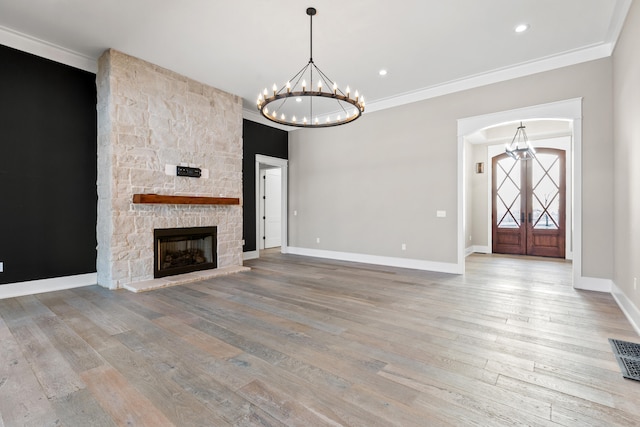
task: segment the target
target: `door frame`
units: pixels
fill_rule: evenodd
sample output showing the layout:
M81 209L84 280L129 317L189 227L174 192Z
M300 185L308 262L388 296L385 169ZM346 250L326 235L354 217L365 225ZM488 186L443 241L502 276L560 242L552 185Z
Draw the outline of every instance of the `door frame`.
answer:
M458 270L464 273L465 242L465 174L465 154L465 136L487 127L519 120L550 119L572 120L573 143L571 160L573 175L572 207L573 230L572 237L573 261L572 265L573 287L580 289L602 291L602 287L599 281L582 275L582 128L582 97L560 101L466 118L458 119L458 195Z
M258 246L260 246L260 250L264 250L267 242L266 238L267 234L266 226L267 224L266 219L267 215L266 200L266 177L269 171L277 170L280 171L279 178L281 182L282 176L281 177L282 169L278 167L264 167L261 163L260 176L259 201L261 205L259 210L260 214L260 218L259 218L261 226L260 237L261 237ZM282 217L281 204L280 202L278 207L280 210L280 218ZM281 194L281 188L279 185L278 188ZM271 246L267 249L270 249L277 246Z
M288 164L288 160L259 154L255 154L255 200L256 210L255 214L256 220L256 254L255 258L259 258L261 249L259 244L261 227L260 220L260 168L261 164L281 169L281 253L288 253Z
M578 200L573 198L573 192L575 189L573 185L574 176L573 169L573 138L571 135L568 142L563 140L567 137L556 137L545 140L545 144L536 146L536 141L532 141L533 148L551 148L564 150L566 154L565 161L566 172L565 177L565 260L574 260L573 248L572 246L574 230L574 223L573 219L574 211L573 201ZM487 178L490 182L493 173L492 164L492 158L498 155L504 153L504 145L491 145L487 147ZM488 191L487 197L488 215L488 232L487 240L490 253L492 249L492 192Z
M564 247L562 248L565 256L556 258L559 259L572 260L571 243L571 226L572 222L571 217L571 189L572 179L571 156L572 152L571 147L571 136L545 139L547 143L539 145L532 144L536 150L536 153L542 152L546 149L558 151L563 153L564 159L563 165L564 173L561 177L564 182L564 195L562 202L564 204L563 221L562 220ZM494 184L493 179L494 171L493 162L498 156L505 155L504 144L498 144L487 147L487 178L489 191L487 192L488 218L488 245L489 253L493 253L493 234L495 225L494 210L494 203L498 203L494 200ZM529 245L530 230L527 224L524 224L524 240L525 246L523 255L528 255ZM521 207L528 206L529 195L523 197L521 201ZM532 158L526 162L533 162ZM564 140L559 142L553 140ZM527 184L528 189L531 184ZM523 181L527 182L528 178Z

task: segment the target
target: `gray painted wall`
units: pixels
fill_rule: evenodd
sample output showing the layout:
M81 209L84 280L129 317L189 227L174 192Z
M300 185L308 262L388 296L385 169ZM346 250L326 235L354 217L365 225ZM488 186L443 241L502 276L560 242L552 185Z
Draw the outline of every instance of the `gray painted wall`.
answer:
M472 145L469 153L473 160L473 164L480 162L484 163L485 170L483 174L478 174L471 170L471 183L469 188L473 198L472 200L473 204L471 220L472 225L471 232L471 245L476 246L489 246L488 234L489 230L489 211L488 194L491 190L488 179L490 167L487 161L487 145Z
M615 167L614 180L615 184L614 223L615 232L614 267L614 283L638 309L640 305L640 292L633 287L633 277L640 278L640 125L640 2L633 2L622 33L613 56L614 72L613 86L614 100L614 135Z
M611 213L613 201L612 106L612 59L606 58L435 98L365 115L349 126L324 129L304 129L291 132L289 140L290 178L289 208L290 212L289 245L295 247L453 263L457 262L457 119L580 97L583 103L583 276L611 279L613 266L613 223ZM447 218L436 218L436 210L447 210ZM401 243L407 243L407 251L401 251Z

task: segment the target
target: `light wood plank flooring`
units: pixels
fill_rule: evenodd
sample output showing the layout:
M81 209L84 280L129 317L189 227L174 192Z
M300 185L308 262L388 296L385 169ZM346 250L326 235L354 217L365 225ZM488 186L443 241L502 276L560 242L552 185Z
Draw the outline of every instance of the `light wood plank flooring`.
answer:
M571 265L563 261L474 254L467 259L467 274L459 276L268 253L260 259L247 262L252 271L139 294L123 291L109 291L95 286L0 301L0 426L448 426L512 426L637 426L640 421L640 383L623 379L606 338L640 341L610 295L573 290L571 286Z

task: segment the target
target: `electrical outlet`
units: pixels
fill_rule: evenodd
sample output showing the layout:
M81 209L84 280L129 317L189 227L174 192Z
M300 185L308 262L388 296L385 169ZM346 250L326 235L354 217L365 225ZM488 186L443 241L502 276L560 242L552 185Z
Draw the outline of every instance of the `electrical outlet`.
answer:
M401 248L404 252L406 249L406 244L404 243L402 243Z
M1 262L0 263L0 272L1 272L5 271L3 269L3 264L5 263Z
M316 243L320 243L320 239L318 236L316 239Z

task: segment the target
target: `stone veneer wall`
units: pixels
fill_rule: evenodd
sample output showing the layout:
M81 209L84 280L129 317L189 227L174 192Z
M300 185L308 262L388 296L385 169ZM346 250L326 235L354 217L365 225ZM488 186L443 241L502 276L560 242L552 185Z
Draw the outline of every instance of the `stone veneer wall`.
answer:
M241 98L192 80L173 72L114 50L108 50L100 57L97 77L98 109L98 181L97 262L98 284L113 289L128 284L153 278L153 228L218 226L218 267L242 265L242 206L147 205L131 203L134 193L151 193L175 195L242 197L242 109ZM165 174L165 165L187 163L209 170L209 179L171 176Z

